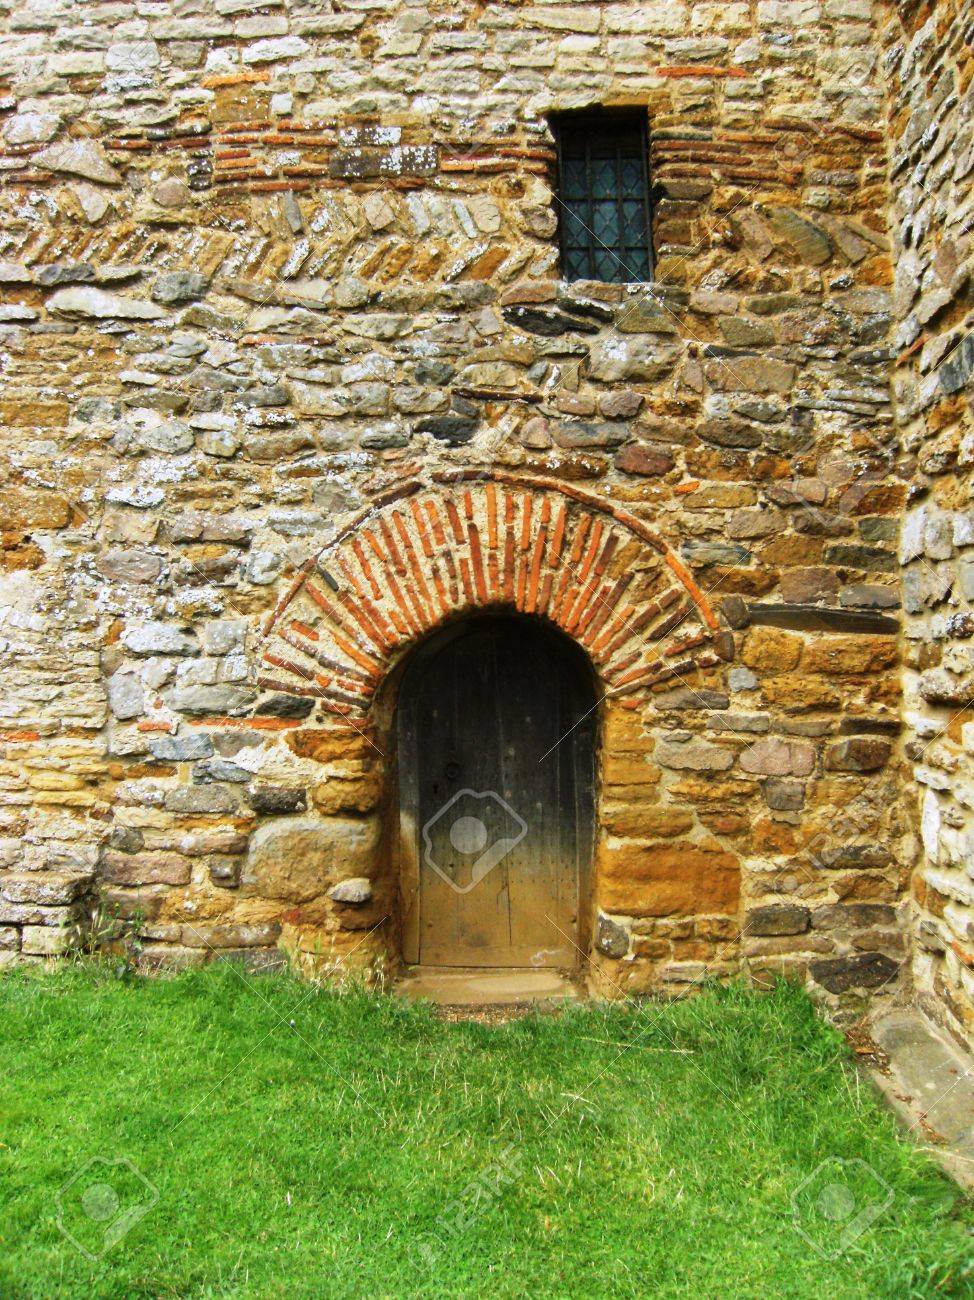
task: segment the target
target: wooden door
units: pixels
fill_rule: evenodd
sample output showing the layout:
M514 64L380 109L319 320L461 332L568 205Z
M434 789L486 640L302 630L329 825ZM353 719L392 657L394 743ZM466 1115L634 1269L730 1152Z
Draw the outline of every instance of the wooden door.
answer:
M406 675L400 707L400 786L418 874L418 905L406 935L406 957L428 966L573 967L578 957L579 901L590 868L593 834L596 703L590 671L579 650L561 635L527 618L477 618L429 648Z

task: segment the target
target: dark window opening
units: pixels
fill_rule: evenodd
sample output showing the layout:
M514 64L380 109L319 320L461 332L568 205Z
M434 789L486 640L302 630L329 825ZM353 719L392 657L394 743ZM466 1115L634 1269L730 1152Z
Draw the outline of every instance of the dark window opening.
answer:
M563 276L568 280L587 279L614 282L644 282L652 279L652 251L647 122L645 110L590 110L560 114L550 121L557 145L558 169L556 194Z

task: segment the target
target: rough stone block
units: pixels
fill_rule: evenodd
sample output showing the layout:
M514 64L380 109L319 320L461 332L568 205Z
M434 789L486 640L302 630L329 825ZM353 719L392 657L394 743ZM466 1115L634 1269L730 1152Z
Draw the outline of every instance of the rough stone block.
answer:
M765 627L754 627L748 631L741 656L742 662L759 673L764 672L780 673L787 672L797 667L802 655L803 643L801 637L778 629Z
M149 751L156 760L164 762L175 762L196 761L209 758L214 752L213 741L204 731L173 736L169 735L151 737L148 743Z
M726 748L695 738L685 742L664 739L658 742L654 754L655 761L665 767L703 771L725 771L733 765L735 752Z
M193 716L208 716L235 715L247 711L254 702L257 693L250 687L233 685L200 685L173 688L165 693L166 702L174 711Z
M180 627L166 623L150 621L133 623L124 629L121 636L122 644L133 654L141 656L154 655L190 655L198 653L198 645L194 635Z
M77 921L82 913L79 904L65 906L7 902L0 898L0 924L9 925L38 926L59 928L70 925Z
M373 896L372 882L367 877L355 877L340 881L329 890L328 895L332 901L340 904L359 905L369 902Z
M878 951L866 954L815 961L810 964L809 969L812 978L831 993L838 994L854 989L875 990L890 985L899 972L899 963Z
M74 942L74 936L71 930L37 926L24 926L22 933L21 951L25 954L43 956L58 956L70 951Z
M304 811L307 806L307 795L304 789L263 785L253 787L249 792L248 797L251 806L255 812L263 814L283 814Z
M90 872L82 875L57 872L31 872L0 875L0 897L11 903L34 903L47 906L69 904L82 897L89 887L92 877Z
M100 876L105 882L121 885L146 885L150 884L183 885L189 881L191 873L191 861L179 853L163 851L152 851L128 854L112 850L104 850L101 861Z
M186 923L181 928L182 943L188 948L199 947L214 949L259 947L275 944L280 937L281 927L276 921L252 924L215 924L201 921L197 923Z
M744 931L749 934L757 936L788 936L804 934L810 928L810 912L807 907L787 903L779 905L770 905L747 909Z
M237 794L231 789L215 785L196 786L181 786L167 792L165 798L165 807L171 811L178 813L201 813L206 814L234 812L237 808L239 803Z
M771 778L761 784L766 803L770 809L777 811L799 811L805 804L806 787L803 782L781 780L777 778Z
M862 772L876 771L885 766L891 756L892 748L888 741L872 738L856 737L831 746L826 750L825 765L827 770Z
M647 444L633 444L622 449L617 456L615 461L616 467L626 473L649 477L659 477L668 473L675 466L674 458L666 448Z
M370 878L374 873L380 838L379 822L374 818L295 818L286 821L276 820L258 828L251 837L250 848L241 878L241 889L249 895L298 903L325 896L331 885L351 874Z
M598 918L595 943L598 950L607 956L617 959L624 957L629 949L629 934L622 926L607 916L600 914Z
M814 768L815 752L811 745L775 738L768 738L754 743L740 755L740 767L747 772L772 776L808 776Z
M635 916L690 916L698 914L737 914L740 889L740 865L735 856L714 845L672 841L650 844L621 841L611 846L601 845L598 856L598 895L606 909L619 914Z

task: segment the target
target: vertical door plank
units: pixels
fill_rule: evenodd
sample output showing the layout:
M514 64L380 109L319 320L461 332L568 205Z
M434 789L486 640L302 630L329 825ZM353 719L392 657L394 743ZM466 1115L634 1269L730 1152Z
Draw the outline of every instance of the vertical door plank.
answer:
M595 719L592 680L578 650L535 620L513 618L474 620L406 676L401 707L412 722L399 733L413 743L400 754L400 762L415 762L415 780L401 782L401 789L414 789L420 882L419 958L425 965L574 967L577 957L580 882L588 879L593 836ZM511 845L474 885L474 868L499 844ZM422 828L429 827L428 846Z

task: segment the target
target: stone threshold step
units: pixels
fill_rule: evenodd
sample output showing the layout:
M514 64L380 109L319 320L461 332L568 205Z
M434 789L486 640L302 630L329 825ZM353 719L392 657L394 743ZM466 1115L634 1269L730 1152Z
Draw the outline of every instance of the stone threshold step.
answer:
M394 987L395 994L410 1000L427 1000L442 1006L518 1006L579 999L580 991L565 972L550 969L458 968L416 966L408 968Z
M889 1076L874 1070L872 1076L909 1133L963 1186L974 1187L974 1062L943 1036L919 1010L903 1007L887 1014L870 1025L871 1036L889 1058Z

